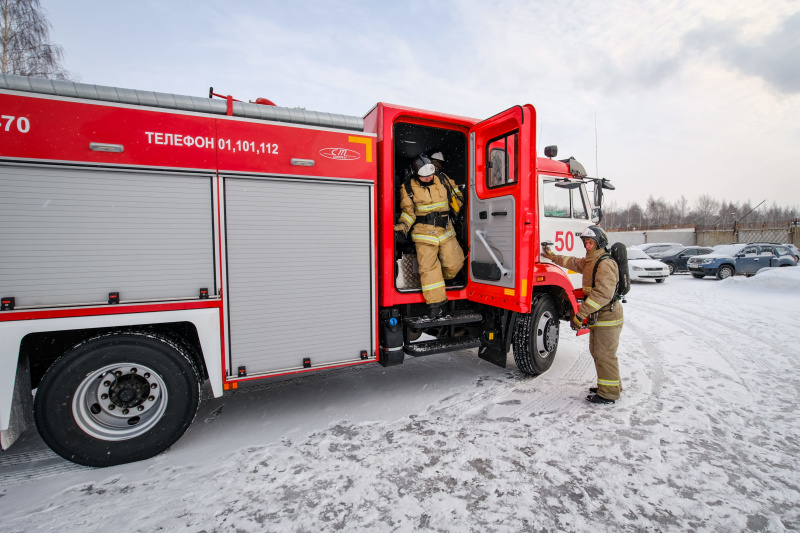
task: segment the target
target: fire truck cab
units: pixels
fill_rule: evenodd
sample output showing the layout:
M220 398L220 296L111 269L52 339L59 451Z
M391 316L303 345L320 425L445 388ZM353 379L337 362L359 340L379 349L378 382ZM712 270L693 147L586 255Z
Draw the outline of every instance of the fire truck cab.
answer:
M149 458L165 450L185 432L199 407L201 385L207 380L215 397L245 382L361 364L399 365L405 358L476 347L480 358L505 367L511 345L518 369L534 376L549 369L557 350L560 321L570 319L582 295L576 276L539 257L540 243L550 241L558 252L581 255L576 235L598 218L602 189L596 186L593 206L586 191L587 175L577 161L537 157L536 112L532 105L516 106L483 121L382 103L361 118L222 99L202 98L12 76L0 76L0 224L0 444L4 450L34 421L45 442L61 456L83 465L106 466ZM457 183L467 201L454 225L467 259L461 272L447 283L447 309L441 318L429 319L421 290L413 245L395 245L393 227L399 215L400 191L416 155L445 153L445 173Z

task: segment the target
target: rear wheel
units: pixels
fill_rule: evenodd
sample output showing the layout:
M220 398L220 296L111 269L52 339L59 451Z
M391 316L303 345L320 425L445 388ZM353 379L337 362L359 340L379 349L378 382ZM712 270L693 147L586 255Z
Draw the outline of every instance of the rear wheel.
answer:
M670 275L674 274L676 271L676 265L672 262L667 262L666 265L668 266Z
M733 268L728 265L722 265L718 270L717 274L717 278L721 280L730 277L734 274Z
M192 358L182 347L165 337L143 333L104 334L80 343L62 356L47 371L38 388L34 409L36 424L43 439L56 453L71 461L88 466L106 467L146 459L164 451L181 437L192 421L199 405L201 379Z
M513 345L514 356L517 367L523 372L530 375L540 375L549 369L553 362L557 350L559 334L559 321L554 301L550 295L539 295L535 300L531 313L519 314L516 322Z

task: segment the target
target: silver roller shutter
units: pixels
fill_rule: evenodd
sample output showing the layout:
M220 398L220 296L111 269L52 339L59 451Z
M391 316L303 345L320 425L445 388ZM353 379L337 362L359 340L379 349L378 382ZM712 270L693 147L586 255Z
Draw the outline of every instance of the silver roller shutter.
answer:
M120 301L157 300L197 297L200 287L214 288L213 242L210 177L139 172L0 165L0 295L16 297L16 306L43 306L108 302L108 292L120 292Z
M244 365L249 375L301 368L303 359L309 357L313 366L360 359L360 350L371 352L372 327L371 232L371 186L336 183L225 178L229 326L232 370Z

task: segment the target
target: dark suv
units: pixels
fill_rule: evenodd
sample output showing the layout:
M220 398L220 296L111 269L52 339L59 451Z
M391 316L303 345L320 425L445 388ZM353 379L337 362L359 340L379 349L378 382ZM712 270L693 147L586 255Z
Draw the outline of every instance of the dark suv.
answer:
M673 249L659 253L651 254L651 257L665 263L669 268L670 274L688 271L687 263L691 257L713 253L712 249L708 247L688 246L677 249Z
M796 266L797 262L789 250L784 245L769 243L741 243L722 246L710 254L694 256L688 260L688 270L695 278L701 278L707 275L714 275L721 280L736 274L753 275L763 267Z

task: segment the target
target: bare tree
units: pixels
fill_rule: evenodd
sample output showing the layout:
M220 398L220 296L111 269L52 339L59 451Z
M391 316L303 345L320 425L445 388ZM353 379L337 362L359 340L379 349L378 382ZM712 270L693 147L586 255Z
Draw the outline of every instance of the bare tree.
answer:
M51 26L42 9L39 0L0 0L0 41L2 45L2 56L0 60L0 67L3 74L10 74L63 80L70 79L70 74L62 67L63 50L60 46L49 42L49 33Z

